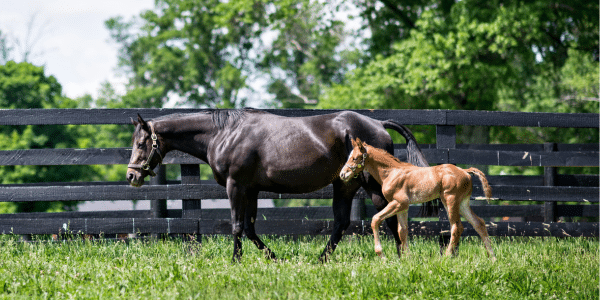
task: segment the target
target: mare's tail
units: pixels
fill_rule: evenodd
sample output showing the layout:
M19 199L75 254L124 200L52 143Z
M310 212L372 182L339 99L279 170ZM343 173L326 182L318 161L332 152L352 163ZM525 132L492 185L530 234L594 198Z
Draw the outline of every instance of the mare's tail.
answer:
M491 188L485 175L483 172L476 168L470 168L465 170L467 173L474 174L478 177L482 184L483 190L488 203L489 203L490 200L492 196Z
M401 134L405 139L407 143L407 150L408 162L416 166L423 167L429 167L429 165L413 134L407 127L396 122L392 120L388 120L382 122L383 127L387 129L391 129ZM420 215L424 217L428 217L437 216L439 209L439 198L429 202L423 203L420 210Z

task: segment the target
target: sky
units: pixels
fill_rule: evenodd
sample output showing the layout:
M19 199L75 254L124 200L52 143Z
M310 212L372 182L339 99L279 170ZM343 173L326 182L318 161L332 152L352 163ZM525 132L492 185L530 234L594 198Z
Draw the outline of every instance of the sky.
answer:
M18 40L23 42L28 36L33 43L32 54L28 61L36 65L44 65L46 75L53 75L63 87L63 94L71 99L89 94L96 99L102 83L109 81L118 93L124 94L125 78L121 77L117 69L118 57L118 45L110 39L109 31L103 23L111 17L121 16L127 21L145 11L154 7L154 0L104 0L100 1L80 0L0 0L0 30L11 42ZM265 101L275 97L265 92L266 79L255 73L250 79L249 85L258 93L250 93L247 105L258 107ZM356 14L356 11L342 12L348 30L356 30L361 24L348 20L347 14ZM181 106L180 97L172 94L165 107ZM22 61L22 51L17 47L12 53L15 60ZM27 33L28 27L32 29L30 34ZM271 33L270 40L275 37ZM243 89L240 93L247 93Z
M95 98L102 83L108 81L114 84L118 91L125 80L116 73L118 49L118 45L110 40L109 32L103 24L110 17L121 16L127 20L145 10L154 8L154 0L104 0L100 1L64 0L0 0L0 30L10 39L24 41L27 36L28 25L33 16L32 34L28 35L36 42L33 47L33 55L29 61L37 65L44 65L46 74L55 76L63 88L63 94L71 98L76 98L87 93ZM18 49L13 49L13 55L19 60L20 55Z

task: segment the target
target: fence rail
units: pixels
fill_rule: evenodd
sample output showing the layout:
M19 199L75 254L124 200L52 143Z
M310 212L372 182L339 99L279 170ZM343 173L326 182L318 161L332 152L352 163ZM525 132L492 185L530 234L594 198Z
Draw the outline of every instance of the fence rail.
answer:
M489 176L495 200L514 201L504 205L473 200L475 213L488 220L490 235L509 236L598 236L598 222L554 222L560 217L598 220L599 175L556 175L556 167L599 167L598 144L494 144L486 145L456 144L456 126L507 126L573 128L599 128L599 114L537 113L429 110L354 110L359 113L380 120L392 119L402 124L436 126L437 143L420 145L431 164L451 163L456 164L535 167L545 167L546 173L542 176ZM28 234L52 234L63 232L94 234L144 233L185 234L228 234L232 231L229 222L229 209L202 209L202 199L227 199L224 188L213 182L200 182L198 165L205 162L176 150L165 156L164 164L181 165L181 181L154 180L154 184L138 188L131 187L125 182L68 182L0 185L0 202L73 201L150 200L154 202L153 210L139 211L39 213L0 214L0 229L1 233ZM130 124L130 118L139 113L147 119L169 114L197 112L199 109L19 109L15 110L0 110L0 125L69 125ZM0 165L98 165L127 164L131 153L129 148L105 149L40 149L0 151ZM259 209L256 227L258 234L330 234L333 215L331 207L302 207ZM375 212L374 207L356 205L353 212L354 220L347 233L370 233L370 226L363 218L369 219ZM442 213L439 221L411 221L410 226L412 234L435 235L449 226ZM332 199L331 186L308 194L281 194L260 192L259 199ZM266 110L274 114L297 117L330 113L338 110ZM167 200L183 200L183 210L167 210L163 202ZM540 219L533 222L492 222L500 218ZM395 155L402 159L406 156L405 145L395 145ZM473 199L483 196L480 186L475 183ZM361 190L353 200L359 204L366 199ZM470 225L465 223L465 235L476 235ZM416 218L418 207L410 207L409 218Z

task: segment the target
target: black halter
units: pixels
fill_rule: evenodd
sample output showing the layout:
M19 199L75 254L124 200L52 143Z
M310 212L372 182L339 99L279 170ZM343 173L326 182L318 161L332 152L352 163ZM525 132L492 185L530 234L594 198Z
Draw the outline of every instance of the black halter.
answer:
M150 162L153 158L154 154L158 155L160 159L159 161L159 165L162 164L163 157L162 156L158 147L157 142L157 136L154 131L153 126L153 124L150 125L151 133L152 145L152 149L148 157L145 162L142 162L142 164L128 164L128 168L136 168L144 170L148 172L152 177L156 176L156 173L151 169L150 168Z

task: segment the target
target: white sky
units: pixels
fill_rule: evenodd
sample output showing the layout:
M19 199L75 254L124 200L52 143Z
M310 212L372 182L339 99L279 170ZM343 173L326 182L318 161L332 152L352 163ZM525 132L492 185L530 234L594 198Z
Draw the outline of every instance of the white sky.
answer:
M100 1L80 0L0 0L0 30L11 39L17 38L21 40L25 39L28 26L32 16L35 15L32 35L43 34L33 48L33 53L37 54L30 60L37 65L45 65L46 75L54 75L63 88L63 93L67 96L73 98L89 93L96 98L101 83L107 80L118 86L121 81L116 73L118 45L110 40L109 32L104 25L105 21L111 17L122 16L127 20L145 10L153 8L155 0L104 0ZM18 60L22 59L18 49L13 49L13 56Z
M118 45L110 39L109 32L104 25L105 21L112 17L121 16L128 20L144 11L154 7L154 0L104 0L100 1L82 0L0 0L0 31L13 42L17 39L23 41L27 36L28 25L34 16L31 35L36 43L33 47L33 55L27 60L36 65L44 65L46 74L55 76L63 88L63 92L67 97L75 98L88 93L96 99L102 82L109 81L118 92L124 93L124 79L118 76L117 68ZM265 79L254 73L249 84L260 93L251 94L247 105L259 107L263 101L273 98L264 91ZM22 61L22 52L18 48L12 50L12 58ZM174 105L181 99L172 94L166 108ZM346 23L347 29L357 29L360 24L355 21ZM39 35L39 39L34 38Z

